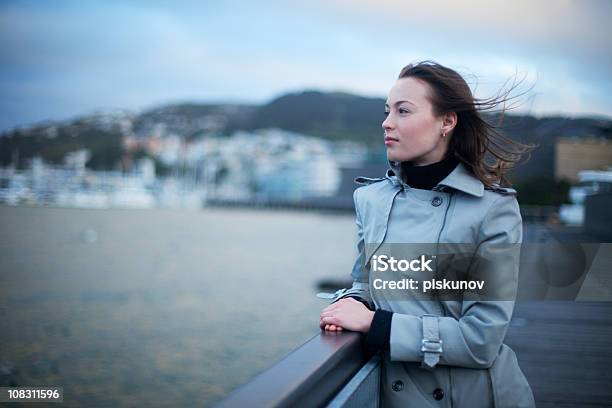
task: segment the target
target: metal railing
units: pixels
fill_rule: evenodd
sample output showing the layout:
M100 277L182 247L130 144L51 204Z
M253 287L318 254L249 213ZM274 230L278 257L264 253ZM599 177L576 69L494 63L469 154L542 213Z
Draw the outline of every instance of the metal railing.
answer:
M316 335L280 361L234 391L217 405L218 408L239 407L309 407L330 406L335 407L378 406L380 373L379 368L379 356L367 353L363 344L363 337L360 333L350 332L335 333L323 332Z

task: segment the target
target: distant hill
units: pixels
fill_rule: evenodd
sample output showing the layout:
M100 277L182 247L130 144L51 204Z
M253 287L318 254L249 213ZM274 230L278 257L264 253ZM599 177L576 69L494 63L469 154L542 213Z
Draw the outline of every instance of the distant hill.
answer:
M252 116L246 125L246 129L253 129L275 127L334 140L350 139L371 144L382 142L382 132L381 124L384 118L384 98L367 98L344 93L326 93L315 91L304 91L306 92L284 95L254 110Z
M64 154L80 146L92 150L92 160L98 168L112 167L121 154L121 138L128 135L142 137L158 134L163 137L172 133L188 140L209 135L228 135L237 130L251 130L274 127L337 141L342 140L352 140L362 142L378 149L380 160L384 162L384 150L381 124L383 119L384 99L363 97L344 93L328 93L316 91L305 91L283 95L263 105L220 104L178 104L159 107L136 114L125 113L97 114L65 122L48 123L3 133L0 139L0 165L7 166L17 155L22 166L34 155L39 154L51 162L59 162ZM596 118L537 117L508 114L505 119L502 131L511 138L540 145L532 155L531 160L514 172L513 179L523 179L535 176L552 177L554 169L554 142L557 137L599 137L612 138L612 120Z
M259 108L259 106L235 104L192 104L179 104L160 107L144 111L135 117L133 121L133 131L138 136L147 136L159 131L163 134L175 134L188 139L194 138L209 134L228 134L235 130L247 129L254 114Z

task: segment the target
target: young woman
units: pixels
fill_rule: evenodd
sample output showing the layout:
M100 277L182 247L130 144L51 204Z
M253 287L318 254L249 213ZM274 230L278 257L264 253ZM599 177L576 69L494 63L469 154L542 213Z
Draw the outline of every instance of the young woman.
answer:
M382 351L381 405L387 407L530 407L535 405L531 390L518 365L514 352L503 342L514 308L513 298L481 300L464 297L448 300L415 296L418 291L405 290L393 296L372 282L372 257L383 244L429 243L439 245L459 243L472 245L475 257L489 260L480 264L482 276L492 276L515 293L518 271L518 253L510 249L522 242L522 222L514 189L500 186L507 181L503 175L529 147L505 138L482 116L482 112L508 99L476 100L465 80L453 70L430 61L405 66L391 89L385 106L384 141L391 167L385 177L374 179L358 178L365 186L355 190L354 198L357 217L359 255L352 270L353 285L351 289L338 291L333 303L321 312L320 327L327 331L351 330L366 333L367 346Z

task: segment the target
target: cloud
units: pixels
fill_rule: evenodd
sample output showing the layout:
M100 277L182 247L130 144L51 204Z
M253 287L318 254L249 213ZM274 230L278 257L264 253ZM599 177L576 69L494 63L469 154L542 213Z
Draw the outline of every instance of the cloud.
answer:
M45 118L60 118L85 113L99 107L138 108L173 100L227 100L262 102L285 91L309 88L349 91L383 97L404 64L417 59L435 59L466 74L484 95L492 93L509 78L518 73L535 82L534 112L612 113L612 85L608 76L612 69L612 54L609 50L611 3L579 1L505 2L473 1L468 3L449 1L417 2L384 0L380 1L290 2L263 2L181 3L181 8L162 2L133 2L3 3L0 8L0 129Z

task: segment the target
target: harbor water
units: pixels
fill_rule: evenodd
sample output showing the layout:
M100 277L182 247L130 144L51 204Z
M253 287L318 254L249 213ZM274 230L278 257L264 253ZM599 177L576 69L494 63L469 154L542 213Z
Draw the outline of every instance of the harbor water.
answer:
M356 229L353 215L307 212L236 209L170 210L103 210L0 206L0 376L1 386L63 386L65 406L209 406L269 366L318 332L318 314L327 303L315 297L317 280L325 278L348 279L355 255Z

